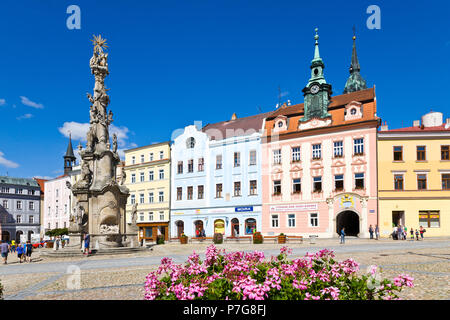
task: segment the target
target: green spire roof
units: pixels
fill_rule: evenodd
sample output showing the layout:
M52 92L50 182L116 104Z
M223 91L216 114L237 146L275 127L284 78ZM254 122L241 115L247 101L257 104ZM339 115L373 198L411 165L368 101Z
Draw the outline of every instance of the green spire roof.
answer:
M314 57L312 61L311 62L311 77L307 85L308 86L314 82L321 84L326 83L324 76L323 70L325 67L324 63L321 57L320 58L319 47L319 41L318 28L316 28L315 31L316 33L314 39L315 37L315 46Z
M356 49L356 45L355 40L356 40L356 36L354 34L353 39L353 48L352 52L351 65L349 70L350 72L350 76L347 81L344 90L344 94L348 93L362 90L367 89L366 81L364 80L360 74L360 66L357 55Z

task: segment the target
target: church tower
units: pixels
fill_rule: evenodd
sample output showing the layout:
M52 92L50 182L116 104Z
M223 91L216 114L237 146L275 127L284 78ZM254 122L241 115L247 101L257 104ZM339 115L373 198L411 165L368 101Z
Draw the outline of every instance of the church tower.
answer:
M346 94L348 93L362 90L367 89L366 81L364 80L360 74L360 66L357 55L356 48L356 43L355 45L356 37L354 33L353 40L353 48L352 52L351 65L349 70L350 72L350 76L347 81L343 93Z
M314 118L323 119L331 116L328 112L328 107L332 93L332 89L331 85L327 83L324 77L324 70L325 66L320 56L319 49L319 39L318 30L316 27L315 44L315 49L314 58L311 62L311 77L306 86L302 91L304 94L304 116L300 121L304 122Z
M76 159L75 155L74 154L71 139L71 135L69 135L69 142L66 153L64 157L64 174L68 174L72 171L72 167L75 165Z

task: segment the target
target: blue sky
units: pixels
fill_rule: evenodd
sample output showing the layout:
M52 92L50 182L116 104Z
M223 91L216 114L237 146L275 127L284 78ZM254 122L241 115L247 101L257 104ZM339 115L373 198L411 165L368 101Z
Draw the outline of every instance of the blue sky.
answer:
M314 28L319 27L321 55L325 63L325 78L332 85L334 94L341 94L348 76L352 45L352 26L357 26L357 46L362 75L370 87L376 85L378 115L392 128L410 125L423 114L431 110L444 112L444 117L450 117L448 93L450 82L450 7L447 1L289 1L199 0L123 1L3 0L0 7L0 175L54 177L63 173L63 158L68 141L64 133L70 128L75 136L74 147L85 137L80 134L89 118L89 103L85 92L92 92L94 81L89 68L92 46L90 40L93 34L99 34L108 39L110 76L106 80L111 99L110 109L114 112L114 130L119 134L120 150L169 140L174 130L199 121L205 124L229 119L234 112L240 117L273 110L278 100L278 85L283 93L283 99L296 103L303 102L302 90L309 78L309 68L314 48ZM70 30L66 27L67 7L74 4L81 8L81 30ZM370 5L378 5L381 10L381 30L369 30L365 23L370 15L365 12Z

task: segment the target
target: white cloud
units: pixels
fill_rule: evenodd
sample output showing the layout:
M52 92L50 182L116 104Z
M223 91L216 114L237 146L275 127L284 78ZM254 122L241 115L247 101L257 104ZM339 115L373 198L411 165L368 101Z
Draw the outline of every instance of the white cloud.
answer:
M26 97L24 96L20 96L22 104L38 109L42 109L45 107L42 104L34 102L30 100Z
M0 165L2 165L9 168L15 168L19 167L19 164L16 163L5 158L4 157L4 153L0 151Z
M32 178L47 180L52 180L53 178L54 177L46 176L35 176Z
M67 138L69 138L69 134L71 134L72 140L80 140L84 142L88 141L87 140L86 135L89 129L89 123L67 122L65 122L62 127L58 129L60 133L64 135Z
M16 118L17 120L28 119L32 118L34 116L31 114L25 114Z
M2 106L6 104L6 100L4 99L0 99L0 106Z

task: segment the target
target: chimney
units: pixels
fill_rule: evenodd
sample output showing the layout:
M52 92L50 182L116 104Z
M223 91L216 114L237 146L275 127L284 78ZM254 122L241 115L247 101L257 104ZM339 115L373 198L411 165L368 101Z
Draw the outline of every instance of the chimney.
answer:
M231 120L236 120L237 118L236 112L235 114L234 112L231 118Z
M388 131L388 127L387 122L383 122L385 123L381 125L380 130L381 131Z
M447 118L445 124L445 129L446 129L450 128L450 118Z
M413 127L420 127L420 120L415 120L413 123Z

